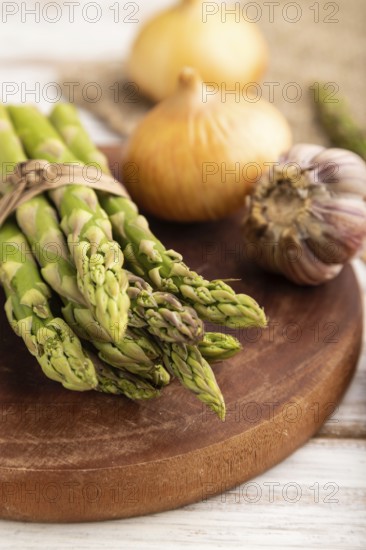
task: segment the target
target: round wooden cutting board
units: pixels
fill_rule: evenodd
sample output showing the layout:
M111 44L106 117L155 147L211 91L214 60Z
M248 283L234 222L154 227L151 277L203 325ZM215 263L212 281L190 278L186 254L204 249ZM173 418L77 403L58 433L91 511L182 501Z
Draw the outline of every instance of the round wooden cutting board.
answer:
M299 288L279 277L265 274L246 263L245 247L240 235L240 216L218 223L185 226L152 222L153 231L168 245L183 253L187 262L207 278L241 279L232 283L237 291L249 293L263 306L270 320L269 328L262 331L250 330L235 332L243 344L243 351L233 359L213 366L227 404L227 418L223 423L175 380L159 399L136 404L124 398L103 395L96 392L74 393L45 378L36 362L8 326L5 316L1 311L0 407L0 517L20 520L68 522L120 518L167 510L210 497L249 479L284 459L314 434L333 411L351 379L360 350L362 327L362 309L360 293L352 268L347 266L337 279L319 288ZM119 151L109 150L112 159Z

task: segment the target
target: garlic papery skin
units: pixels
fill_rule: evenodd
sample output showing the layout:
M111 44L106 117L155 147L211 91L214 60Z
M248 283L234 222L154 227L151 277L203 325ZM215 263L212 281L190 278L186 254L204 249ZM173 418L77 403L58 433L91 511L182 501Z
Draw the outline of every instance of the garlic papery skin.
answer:
M194 67L201 75L205 82L224 83L228 90L233 90L238 83L241 87L250 82L257 82L266 70L268 56L266 43L256 24L245 21L239 2L229 5L222 2L207 2L203 0L181 0L178 4L160 13L143 26L132 47L127 64L128 77L136 83L144 94L155 101L159 101L174 93L178 76L182 68L186 66Z
M302 285L318 285L335 277L341 270L344 264L362 250L366 236L366 164L359 156L349 151L338 149L328 149L315 145L300 144L291 148L259 181L252 196L248 201L247 210L243 224L244 239L251 259L267 270L282 274L295 283Z
M259 176L264 172L266 162L274 162L291 144L291 134L288 124L280 112L272 105L264 100L252 102L243 99L237 103L235 96L229 96L223 102L220 93L207 96L207 102L203 98L204 84L194 69L185 68L181 73L177 90L173 95L156 106L146 115L130 138L124 163L124 182L136 203L147 212L165 220L190 222L221 219L244 207L246 194L250 193Z

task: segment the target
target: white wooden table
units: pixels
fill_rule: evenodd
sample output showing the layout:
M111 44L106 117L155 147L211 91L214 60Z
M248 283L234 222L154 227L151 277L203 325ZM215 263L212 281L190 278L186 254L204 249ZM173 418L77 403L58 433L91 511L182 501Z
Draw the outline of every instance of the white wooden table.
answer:
M113 550L119 548L177 549L190 547L194 548L303 549L366 549L366 348L361 357L356 375L340 407L315 437L281 464L248 483L218 497L174 511L136 519L89 524L61 525L29 524L0 520L0 549L12 550L25 549L99 549L103 547ZM137 23L114 23L115 11L109 9L115 3L102 0L102 19L95 25L82 20L78 11L72 26L66 26L64 11L60 23L32 22L32 16L24 15L26 22L21 22L19 13L8 17L6 22L0 17L0 92L4 93L4 83L19 85L19 89L6 99L16 102L22 101L21 93L27 93L38 81L40 88L57 77L52 61L75 57L76 51L78 59L102 59L124 55L137 28ZM83 118L97 143L109 143L119 139L83 112ZM137 3L139 21L159 7L170 4L169 0L156 0L153 6L146 0ZM365 296L366 288L366 268L357 262L355 266ZM40 97L40 108L47 110L50 106ZM30 8L35 2L23 2ZM90 8L89 18L96 17ZM88 3L80 0L80 8ZM50 8L49 18L55 17ZM120 8L126 7L124 2L120 2ZM42 58L42 64L34 62Z

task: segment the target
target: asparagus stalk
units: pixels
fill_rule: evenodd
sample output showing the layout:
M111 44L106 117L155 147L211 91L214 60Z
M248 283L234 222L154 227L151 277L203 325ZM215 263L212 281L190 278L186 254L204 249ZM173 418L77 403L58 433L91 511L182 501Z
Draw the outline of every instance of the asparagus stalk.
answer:
M366 134L365 130L361 129L350 111L349 107L343 98L337 99L331 99L327 85L320 83L315 99L314 104L319 121L330 140L333 146L351 150L359 155L366 160Z
M107 393L122 394L132 399L147 399L159 396L159 391L152 385L127 372L119 372L100 363L93 364L83 351L80 343L67 324L61 318L53 318L48 304L49 292L48 287L42 282L27 241L16 226L7 222L0 230L0 249L2 254L0 261L0 277L7 296L6 311L9 322L17 335L22 337L29 350L37 359L47 377L63 384L65 388L76 391L83 391L93 389ZM160 378L152 381L161 382Z
M42 275L54 291L75 305L80 324L91 326L93 318L77 285L77 278L76 269L70 261L67 246L62 232L59 227L57 215L45 197L39 196L26 202L17 209L17 221L31 244L36 257L42 268ZM203 325L194 310L182 305L176 297L167 293L153 292L151 286L143 280L127 272L130 285L128 291L131 301L131 307L129 313L129 322L132 326L143 327L148 326L152 334L163 340L174 342L196 342L203 332ZM95 321L95 339L110 341L109 336L99 324Z
M139 214L135 205L128 199L104 195L101 199L102 204L109 216L112 224L114 235L124 250L125 255L133 271L138 275L148 277L156 288L179 295L182 299L193 307L201 318L219 325L223 325L233 328L251 327L255 326L262 327L266 326L265 314L254 299L244 294L236 294L230 286L221 280L208 281L190 269L184 263L181 255L172 250L166 250L160 241L150 231L147 220Z
M68 259L69 255L65 241L59 227L57 215L44 196L39 195L19 207L16 212L18 223L33 248L36 246L36 255L42 268L42 275L52 288L59 294L80 303L86 303L78 289L74 275L75 271ZM3 165L8 164L13 167L17 164L27 160L20 141L11 123L10 119L4 106L0 104L0 140L1 150L0 155Z
M93 327L93 318L77 285L77 275L76 270L70 260L66 242L58 223L57 214L45 197L39 195L17 208L17 221L32 246L36 257L42 268L42 275L53 290L68 301L72 302L76 311L76 317L82 326L86 325L93 329L95 340L111 341L110 337L99 323L95 322ZM129 315L129 325L137 327L148 327L151 333L161 339L172 342L192 343L198 340L203 333L203 324L193 309L182 305L176 297L167 293L154 292L149 284L127 271L129 283L128 294L131 300Z
M41 273L53 290L63 298L64 302L72 312L72 327L78 335L94 342L99 350L103 345L103 355L108 363L117 366L125 366L126 370L150 379L157 385L166 385L169 381L169 374L162 366L153 362L161 358L158 348L141 336L134 343L131 335L127 340L121 339L118 344L118 348L110 342L110 337L99 323L95 321L91 313L87 307L84 299L78 288L75 268L71 262L64 237L60 229L56 213L44 196L37 196L18 207L16 215L18 223L28 238L39 263L42 267ZM9 120L5 109L1 105L0 117L8 123L1 126L8 131L2 141L5 145L10 144L4 150L7 158L14 164L27 160ZM108 343L102 344L97 340L104 340Z
M97 391L105 393L119 395L121 394L133 400L145 400L159 397L160 391L146 381L140 379L136 376L121 371L112 367L108 367L104 364L97 362L96 367L98 382Z
M167 385L170 380L169 374L160 363L161 359L161 354L160 350L156 344L150 340L142 330L128 328L123 338L117 345L109 341L99 341L95 333L95 323L89 326L87 322L81 322L77 317L78 309L70 301L63 309L63 314L68 324L75 332L80 337L91 342L98 351L99 358L113 367L117 368L149 381L157 387L161 387Z
M1 230L1 273L2 281L7 297L6 311L9 321L17 332L24 340L28 348L37 358L47 376L62 383L66 387L73 389L90 389L96 385L96 375L92 364L83 351L77 338L68 328L62 319L53 318L48 304L49 292L48 288L43 282L34 263L28 243L16 226L6 223ZM5 108L0 103L0 163L3 170L6 165L13 166L27 159L19 140L13 129ZM38 306L32 302L27 303L27 297L41 301ZM11 250L12 258L6 253L6 245Z
M35 255L42 268L42 275L51 287L55 291L61 296L64 302L63 314L69 325L79 337L91 341L100 352L106 362L115 367L128 364L128 371L138 374L145 374L156 383L168 383L169 375L161 365L155 364L160 358L159 350L145 338L139 337L134 343L134 334L125 335L115 346L111 340L110 336L94 318L84 302L83 297L78 289L76 271L70 260L65 240L62 232L59 227L56 213L44 196L40 196L26 202L17 209L17 221L27 237L33 249Z
M33 252L41 267L41 272L44 279L54 291L65 299L76 303L82 305L85 310L88 306L83 295L78 288L76 271L75 267L70 260L70 256L65 239L59 225L57 214L44 195L39 195L22 204L17 208L16 217L18 224L27 238L32 248Z
M62 218L62 227L67 239L70 252L77 270L77 281L78 287L95 318L111 337L113 342L117 342L122 338L127 326L129 302L127 293L128 281L123 266L123 256L120 246L113 240L111 226L107 216L101 207L95 192L85 186L76 184L58 188L50 194ZM19 107L8 107L11 119L27 153L31 158L48 160L50 162L75 162L75 157L71 154L49 122L34 108L25 106Z
M8 298L6 309L9 321L16 332L23 337L29 349L37 358L47 376L62 383L67 389L81 390L94 388L105 393L123 394L132 399L145 399L156 397L159 393L156 388L133 375L132 359L141 361L148 356L131 341L129 341L130 365L125 364L126 372L119 371L97 362L96 369L85 355L77 339L62 319L52 319L48 304L49 291L40 278L35 276L36 268L24 237L19 233L20 242L16 243L16 228L14 227L11 234L12 243L8 246L18 245L14 252L21 252L28 263L26 270L24 263L19 271L20 283L23 283L25 270L28 275L27 279L35 288L29 290L23 287L27 297L34 299L33 308L23 304L5 277L10 263L3 261L1 272ZM44 196L38 196L17 208L17 219L29 236L42 269L42 274L52 288L73 308L74 314L84 321L78 325L98 332L98 337L110 339L104 330L93 318L90 311L83 305L85 301L77 286L75 269L70 260L64 237L59 228L57 215ZM1 158L12 166L26 160L21 144L12 126L4 107L0 104L0 134ZM163 385L169 382L169 375L161 365L152 366L151 351L149 361L149 376L156 385ZM0 231L0 237L6 238L9 224ZM145 341L145 349L153 351L153 345ZM145 365L138 365L139 372L142 376ZM155 345L154 358L159 354ZM81 376L83 364L86 376ZM14 262L14 253L10 259ZM125 354L125 363L129 360Z
M49 304L50 291L42 280L28 244L24 236L16 225L7 221L0 229L0 278L7 297L5 309L9 322L16 334L22 338L31 354L35 356L47 377L61 383L65 388L77 391L83 391L93 389L98 385L94 365L84 352L79 340L62 319L53 317Z
M165 341L171 342L194 343L201 339L203 335L203 324L194 310L181 304L178 299L168 293L158 292L153 293L151 286L142 279L129 273L128 277L130 285L128 292L131 302L130 316L129 321L132 326L146 326L153 335ZM80 125L72 125L73 118L77 115L74 106L61 104L56 107L51 115L51 121L65 121L66 125L61 128L62 132L67 138L78 154L85 149L84 158L80 160L93 158L93 162L97 162L99 157L106 158L96 148L85 131ZM43 212L37 217L41 226L38 232L40 239L50 233L47 229L52 220L43 207ZM32 220L34 225L34 216L27 215L25 219ZM53 224L53 233L56 234L57 225ZM106 169L107 163L103 162L101 168ZM59 234L56 241L61 248ZM77 136L78 139L70 139L70 136ZM53 263L51 269L56 270ZM70 153L69 160L73 157ZM75 156L74 162L78 162Z
M207 405L218 415L222 421L225 417L225 403L222 395L210 366L202 356L199 349L195 346L161 343L161 347L163 351L163 361L168 371L173 375L177 377L181 384L195 394L197 398Z
M201 342L199 342L198 347L203 357L210 363L226 360L237 354L242 348L240 342L233 336L227 334L212 332L207 332Z
M67 103L58 103L54 108L50 116L50 120L52 124L59 132L64 142L68 148L78 159L86 164L93 164L101 168L104 173L110 173L107 158L102 152L98 150L80 122L77 110L74 105Z
M188 389L194 392L201 401L205 403L218 414L220 418L224 418L225 414L225 404L220 390L218 386L214 375L209 365L203 357L197 347L189 345L164 342L161 342L161 346L164 352L164 362L168 370L179 379L182 384ZM79 134L79 142L77 152L79 160L86 162L90 156L90 152L94 146L88 135L82 128L75 110L70 109L68 119L63 119L63 114L67 109L67 105L62 110L58 110L58 117L51 116L52 119L61 135L65 132L65 127L70 125L70 119L73 119L74 126L81 128ZM104 194L100 194L100 200L104 202ZM126 201L134 208L137 209L130 201ZM140 242L141 248L144 248L144 242ZM122 210L121 214L123 218L123 203L121 204Z
M136 279L134 287L129 294L133 294L133 302L131 310L132 320L138 317L143 320L153 334L164 340L173 341L181 341L187 343L191 343L198 340L203 332L203 326L201 321L192 309L181 305L178 300L166 293L157 293L153 296L148 294L149 287L145 284L145 288L137 288L138 281ZM40 230L42 237L50 232L47 229L49 222L45 220L44 212L45 208L43 208L42 220ZM57 277L54 270L58 268L53 261L51 265L48 261L48 266L53 272L52 274ZM26 219L31 219L28 213L22 217ZM58 243L61 241L58 235ZM54 232L58 231L56 226ZM57 190L54 194L59 193ZM115 343L118 343L115 338Z
M118 348L112 344L101 343L97 343L96 346L99 351L98 355L100 359L112 366L117 370L121 370L134 376L136 380L143 380L149 382L156 388L161 388L169 384L170 380L170 376L167 370L160 364L151 360L142 360L142 358L134 359L134 354L141 356L144 352L142 340L149 341L142 335L131 333L126 333L125 342L123 348ZM158 358L160 361L160 354Z
M19 162L27 160L20 141L13 128L5 108L0 102L0 139L1 149L0 153L1 159L1 166L0 181L5 181L7 175L12 172L15 166Z
M129 319L129 325L137 327L146 327L149 332L156 337L161 340L172 343L185 343L189 344L196 343L203 338L204 331L204 327L195 310L182 304L177 297L172 294L165 292L156 292L144 279L128 272L129 288L128 292L131 304Z
M104 194L99 194L101 204L111 220L114 236L124 250L126 257L129 261L135 274L142 277L147 276L155 287L163 291L179 294L186 302L193 306L202 319L233 328L241 328L255 326L262 327L266 326L266 319L263 311L258 305L254 299L244 294L236 294L230 286L220 280L208 281L187 267L183 262L181 255L171 250L166 250L162 243L153 235L145 218L140 215L135 204L127 198L116 197ZM94 160L99 152L83 128L76 111L72 106L66 104L61 107L56 107L51 115L51 119L57 131L67 139L71 150L81 162L88 162L93 156L92 151L94 147ZM78 143L76 148L75 141L69 138L71 126L73 133L78 135Z

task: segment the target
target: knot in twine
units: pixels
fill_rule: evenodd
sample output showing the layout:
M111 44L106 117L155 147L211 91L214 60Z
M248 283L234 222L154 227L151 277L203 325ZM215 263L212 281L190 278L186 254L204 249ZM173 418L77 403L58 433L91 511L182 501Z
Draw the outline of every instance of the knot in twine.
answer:
M84 165L77 163L50 163L44 160L29 160L17 164L14 169L0 184L0 225L22 204L34 197L44 192L50 191L66 185L84 185L93 189L123 197L130 198L124 186L111 176L103 173L97 165Z

